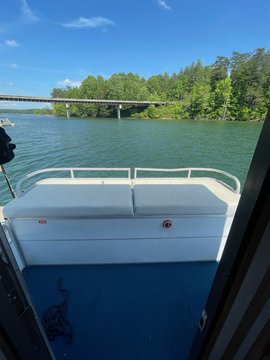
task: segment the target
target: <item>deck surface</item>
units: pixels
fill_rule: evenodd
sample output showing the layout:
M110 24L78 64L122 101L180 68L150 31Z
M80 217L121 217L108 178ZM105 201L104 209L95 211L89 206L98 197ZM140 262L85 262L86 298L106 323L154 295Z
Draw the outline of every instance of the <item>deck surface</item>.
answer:
M62 277L64 286L69 292L68 320L72 327L73 333L72 343L68 344L64 336L60 336L51 343L56 359L77 360L83 359L100 360L147 360L151 359L162 360L187 359L188 355L201 313L206 301L217 267L217 262L192 263L113 265L67 266L37 266L28 268L23 272L37 310L41 318L49 306L62 304L63 297L57 288L57 280Z

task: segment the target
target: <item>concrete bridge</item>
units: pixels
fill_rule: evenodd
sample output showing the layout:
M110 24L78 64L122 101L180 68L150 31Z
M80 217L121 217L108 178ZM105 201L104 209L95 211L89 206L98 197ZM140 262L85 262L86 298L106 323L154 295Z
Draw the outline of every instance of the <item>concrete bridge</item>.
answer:
M121 116L121 109L123 105L135 105L143 107L147 107L151 105L158 106L162 105L173 104L174 103L168 102L149 101L123 100L115 100L93 99L83 99L61 98L39 97L26 96L8 95L0 95L0 101L8 101L29 102L52 103L65 103L67 112L67 116L69 119L69 104L87 104L106 105L115 106L117 111L117 117L120 118Z

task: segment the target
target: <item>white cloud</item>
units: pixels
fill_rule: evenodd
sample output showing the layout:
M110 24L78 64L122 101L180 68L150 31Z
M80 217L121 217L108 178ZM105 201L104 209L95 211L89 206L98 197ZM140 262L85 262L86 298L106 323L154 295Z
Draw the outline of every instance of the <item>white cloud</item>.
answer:
M18 64L14 63L9 64L9 67L12 68L18 68L19 67Z
M63 26L69 28L93 28L111 26L116 25L114 22L106 18L102 17L97 17L89 18L79 17L78 19L70 22L61 24Z
M61 80L57 82L57 85L61 87L79 87L81 85L81 81L73 81L69 79L64 79L66 80Z
M21 11L24 17L27 22L35 22L39 21L39 19L33 12L30 8L26 0L21 0L22 5L21 6Z
M171 10L171 7L167 4L165 0L158 0L159 5L163 8L167 10Z
M19 46L19 45L16 40L5 40L5 44L10 47L15 47Z
M12 82L8 82L9 87L10 86L13 86L15 84Z

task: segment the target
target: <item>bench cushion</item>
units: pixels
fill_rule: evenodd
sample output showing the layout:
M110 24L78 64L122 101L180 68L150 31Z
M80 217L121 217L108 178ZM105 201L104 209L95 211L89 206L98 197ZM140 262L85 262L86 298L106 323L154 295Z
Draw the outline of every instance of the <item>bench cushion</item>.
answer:
M4 207L4 216L11 218L51 217L64 218L68 217L73 218L83 218L99 216L133 216L133 206L131 186L129 180L123 180L117 183L113 181L93 180L88 181L66 180L67 181L50 179L49 181L40 181L34 187L19 198L13 200Z
M224 186L215 180L206 178L197 178L193 179L140 179L134 181L134 209L135 215L145 216L150 215L234 215L240 196Z

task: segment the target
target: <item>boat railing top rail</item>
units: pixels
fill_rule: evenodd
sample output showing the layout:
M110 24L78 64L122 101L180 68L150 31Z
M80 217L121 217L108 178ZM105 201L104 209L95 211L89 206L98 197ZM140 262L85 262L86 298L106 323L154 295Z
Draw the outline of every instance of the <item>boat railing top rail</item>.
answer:
M224 185L229 188L237 194L241 193L240 192L240 183L238 179L234 176L229 173L222 170L210 168L176 168L172 169L158 168L134 168L134 180L141 178L138 174L140 172L162 172L167 173L174 172L179 172L186 173L185 178L191 178L194 172L209 172L218 174L226 177L234 181L234 187L233 187L219 179L216 179ZM69 172L70 178L75 178L75 172L79 171L88 172L90 171L95 172L126 172L127 176L124 178L131 179L131 168L90 168L70 167L67 168L48 168L39 170L32 172L21 178L18 182L16 186L16 193L19 198L22 194L22 183L29 179L33 177L44 173L55 172Z
M17 183L16 188L16 193L19 198L23 193L22 188L22 183L26 181L28 179L41 174L51 172L65 172L65 171L69 172L70 178L75 178L75 172L78 171L82 171L87 172L92 171L96 171L117 172L126 172L127 174L127 179L131 179L131 169L129 168L91 168L70 167L66 168L51 168L41 169L30 173L21 178Z
M220 180L218 180L237 194L241 193L240 192L241 187L240 182L237 177L234 176L229 173L222 170L211 168L176 168L172 169L158 168L140 168L138 167L134 169L134 179L137 179L141 177L137 174L140 172L167 172L165 173L172 172L182 172L187 173L186 178L191 178L193 172L209 172L213 173L220 174L234 181L234 188L232 187L228 184Z

